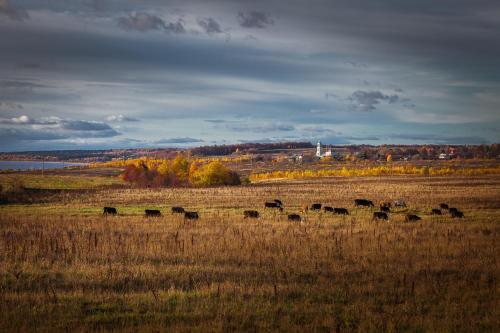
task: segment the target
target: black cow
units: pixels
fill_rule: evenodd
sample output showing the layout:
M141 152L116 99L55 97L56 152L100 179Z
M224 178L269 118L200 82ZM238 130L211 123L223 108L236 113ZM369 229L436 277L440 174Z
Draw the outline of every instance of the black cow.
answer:
M431 215L442 215L442 213L440 209L432 209L431 211Z
M181 207L175 206L171 208L171 212L174 213L178 213L183 214L185 211L183 207Z
M184 218L187 219L191 220L195 220L199 218L199 216L197 212L187 211L185 211L184 214Z
M456 210L455 210L451 212L451 217L454 218L464 218L464 216L463 212Z
M354 204L355 202L355 206L373 207L374 207L374 205L372 201L364 199L355 199Z
M390 212L390 207L386 205L380 205L380 211L388 213Z
M375 212L374 211L372 220L379 219L388 220L388 216L387 213L383 212Z
M103 215L108 215L108 214L112 215L116 215L117 213L117 212L116 208L112 207L104 207L103 210Z
M452 214L454 212L458 212L459 210L458 209L454 207L450 207L449 209L449 213Z
M148 217L160 217L161 215L161 214L160 210L156 210L146 209L145 212L145 216Z
M334 208L334 212L335 214L344 215L349 215L349 213L347 209L345 208Z
M259 218L259 212L254 210L245 210L244 213L244 218Z
M300 223L301 219L300 215L296 214L289 214L288 216L288 220L291 221L299 221Z
M312 204L310 209L313 210L320 210L322 206L321 203L315 203L313 204Z
M278 203L274 202L265 202L265 208L278 208L281 206Z
M445 209L448 210L449 208L448 204L444 203L442 203L439 205L441 209Z
M407 214L405 217L405 221L408 222L421 220L421 217L420 217L416 215L411 214Z
M274 202L280 205L280 206L284 206L283 205L282 201L278 199L274 199Z
M329 206L324 206L323 209L325 212L334 212L334 208Z
M283 211L283 209L279 203L273 202L265 202L265 208L276 208L280 210L281 211Z

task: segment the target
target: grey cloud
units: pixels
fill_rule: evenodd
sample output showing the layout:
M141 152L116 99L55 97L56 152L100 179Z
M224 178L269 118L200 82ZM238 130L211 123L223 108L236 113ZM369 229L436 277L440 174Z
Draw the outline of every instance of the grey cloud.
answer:
M286 131L294 131L295 127L291 125L287 124L277 123L270 123L262 125L249 124L235 123L229 123L225 125L226 129L233 131L242 132L265 133L269 132Z
M19 21L23 21L24 20L29 19L29 15L27 11L21 8L15 6L10 3L10 0L0 0L0 15L3 15L13 20Z
M352 93L348 100L351 104L351 108L356 111L362 111L366 112L375 110L378 103L379 105L381 101L385 101L390 104L393 104L399 101L399 95L386 95L379 91L363 91L359 90Z
M406 140L416 142L428 143L443 144L485 144L489 141L482 137L478 136L455 136L435 134L427 133L429 134L422 134L418 133L416 134L397 134L389 135L389 138L396 139L401 140L399 139Z
M175 138L170 138L158 140L153 143L158 144L176 144L189 143L193 143L204 142L204 140L195 138L187 137L179 137Z
M186 33L186 29L185 29L183 21L180 19L176 22L171 22L166 25L164 29L166 32L171 33L179 34Z
M20 128L0 128L0 141L4 143L9 143L21 141L42 141L55 140L68 139L70 136L50 130L44 129Z
M105 123L92 121L64 119L56 117L49 117L37 119L22 114L21 116L12 118L0 118L0 125L6 125L9 127L2 127L3 137L9 136L9 141L24 140L55 140L69 138L104 138L117 136L121 134Z
M116 115L111 115L105 118L109 122L138 122L139 120L139 119L131 117L130 117L120 114Z
M62 129L73 131L108 131L113 129L109 125L105 123L92 121L76 120L62 120L59 124Z
M26 115L22 115L18 117L8 118L0 118L0 124L17 125L54 125L58 124L59 119L57 118L34 119Z
M118 18L118 26L124 30L144 32L155 30L163 30L170 33L186 33L182 20L179 19L177 22L171 22L167 23L161 18L155 15L144 12L139 12L137 13L131 13L126 17L122 17Z
M28 89L39 88L43 88L47 87L46 85L30 81L22 80L3 80L1 81L0 82L0 88L5 89Z
M212 18L204 18L206 19L202 19L198 20L198 25L208 34L214 34L223 33L222 29L220 25L217 21Z
M4 101L0 101L0 109L4 108L7 109L16 109L21 110L25 107L22 106L22 104L11 102Z
M214 123L222 123L226 122L225 120L221 119L208 119L204 120L205 122Z
M259 28L261 29L274 24L274 20L267 14L263 12L257 11L252 11L247 13L240 12L238 15L238 20L241 26L245 28Z

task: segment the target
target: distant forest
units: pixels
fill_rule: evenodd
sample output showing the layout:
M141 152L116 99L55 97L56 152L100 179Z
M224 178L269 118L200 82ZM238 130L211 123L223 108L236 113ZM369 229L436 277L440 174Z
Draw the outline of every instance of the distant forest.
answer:
M310 154L315 154L312 149L316 146L310 142L281 142L279 143L249 143L222 145L203 146L185 149L175 148L147 148L100 150L70 150L48 151L18 152L0 153L0 160L40 160L53 161L96 162L104 162L119 159L131 159L149 156L156 158L173 158L180 152L186 152L193 156L227 156L235 153L244 154L262 154L273 153L294 154L293 149L300 150L310 149ZM477 158L483 158L496 159L500 158L500 144L483 145L381 145L377 146L367 145L324 145L323 148L331 148L337 153L354 155L360 158L374 160L384 158L389 154L395 159L415 159L428 160L437 159L441 153L445 153L451 158L462 158L466 159Z

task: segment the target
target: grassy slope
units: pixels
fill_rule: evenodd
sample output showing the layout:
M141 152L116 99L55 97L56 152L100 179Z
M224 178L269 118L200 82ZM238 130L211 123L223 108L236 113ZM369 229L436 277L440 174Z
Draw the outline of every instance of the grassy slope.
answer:
M3 174L0 174L0 183L6 191L10 188L14 182L19 181L27 188L34 189L51 189L49 190L58 189L64 190L75 189L89 189L118 184L122 184L122 181L117 177L86 176L72 175L46 175L34 174L12 173L7 173Z

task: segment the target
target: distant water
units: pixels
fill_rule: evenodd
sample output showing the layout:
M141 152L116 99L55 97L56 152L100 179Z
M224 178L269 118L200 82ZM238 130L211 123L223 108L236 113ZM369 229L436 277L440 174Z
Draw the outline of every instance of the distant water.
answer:
M58 169L70 166L82 166L86 165L85 163L51 162L46 162L44 163L40 161L0 161L0 170L12 169L15 170L20 170L43 169L41 168L50 169Z

